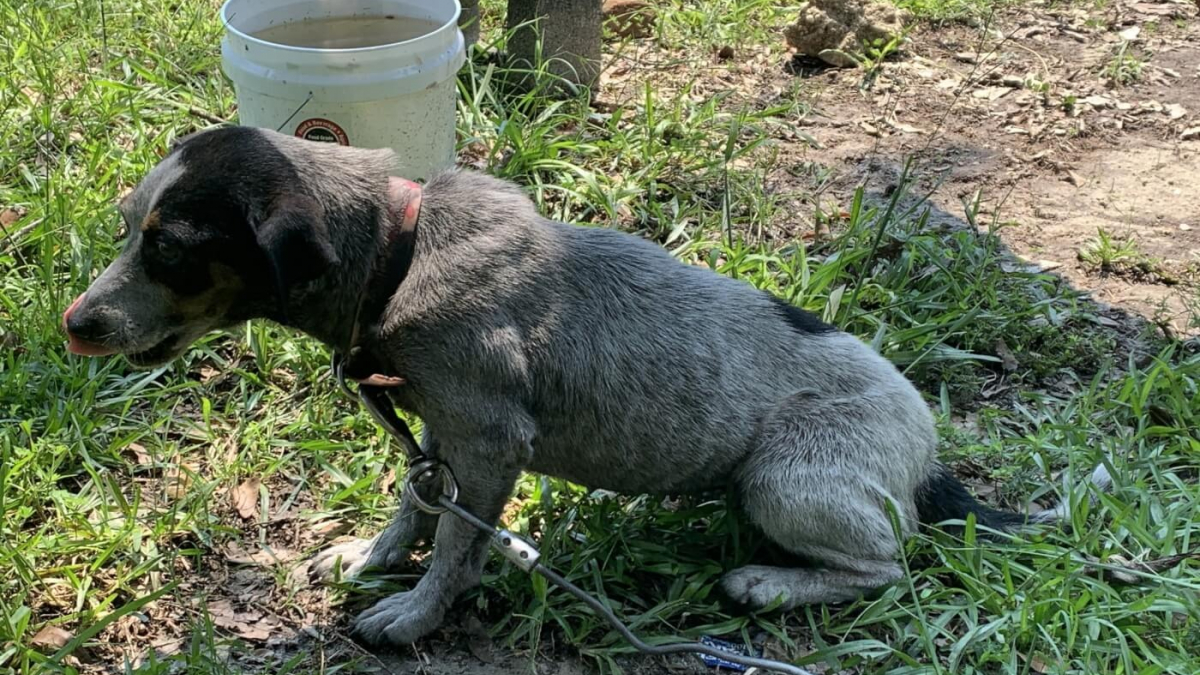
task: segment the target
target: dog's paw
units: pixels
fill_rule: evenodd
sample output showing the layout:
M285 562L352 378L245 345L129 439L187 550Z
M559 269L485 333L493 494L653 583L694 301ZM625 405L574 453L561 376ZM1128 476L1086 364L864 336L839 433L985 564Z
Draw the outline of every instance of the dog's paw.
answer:
M730 602L742 608L753 611L769 606L782 596L785 607L792 588L782 579L777 568L766 566L750 565L733 570L722 577L720 584L720 590Z
M309 566L309 578L312 583L328 582L341 578L354 578L362 571L369 561L374 539L357 539L352 541L333 546L320 552L314 556Z
M358 616L355 622L353 633L355 638L369 645L400 645L409 644L438 628L444 617L445 612L441 604L429 598L428 593L421 593L414 590L395 594L382 600Z

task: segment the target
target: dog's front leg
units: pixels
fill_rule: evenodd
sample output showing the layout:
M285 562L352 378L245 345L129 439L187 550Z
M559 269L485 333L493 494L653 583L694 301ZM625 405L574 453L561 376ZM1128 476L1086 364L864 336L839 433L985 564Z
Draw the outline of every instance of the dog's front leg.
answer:
M433 537L437 523L437 517L420 511L409 493L405 492L401 498L398 512L389 526L371 539L358 539L326 549L315 556L309 568L309 574L312 581L330 581L340 576L347 578L357 578L365 569L376 569L386 572L396 572L403 564L419 540ZM422 438L421 446L423 453L438 457L441 451L428 428Z
M387 528L370 539L358 539L326 549L314 557L309 568L310 579L314 582L335 580L338 576L345 578L358 578L366 570L376 569L385 572L394 572L400 569L419 540L433 536L437 522L437 517L419 511L412 497L406 493L402 497L397 514Z
M354 629L355 635L369 644L407 644L436 629L441 623L448 608L460 594L478 584L486 557L489 537L448 512L438 519L431 567L413 589L385 598L357 618ZM443 445L443 459L454 472L460 488L458 503L489 524L496 523L528 458L528 440Z

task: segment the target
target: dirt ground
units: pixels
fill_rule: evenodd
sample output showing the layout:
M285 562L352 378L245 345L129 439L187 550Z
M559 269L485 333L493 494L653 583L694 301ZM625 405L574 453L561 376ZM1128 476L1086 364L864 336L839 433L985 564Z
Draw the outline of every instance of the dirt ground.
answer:
M814 60L789 56L783 45L735 52L728 61L714 57L698 83L682 54L658 53L647 47L611 64L604 95L620 101L649 76L661 93L689 84L696 99L733 90L735 101L763 106L777 103L799 86L810 110L801 123L812 142L806 143L787 131L777 138L784 161L767 179L769 189L794 195L796 213L811 212L813 196L845 205L859 183L875 194L895 185L907 158L914 158L915 194L931 198L933 224L967 227L964 203L982 195L977 225L1004 224L1000 236L1017 256L1091 293L1096 302L1142 316L1168 333L1195 335L1186 303L1195 302L1200 271L1200 193L1194 187L1200 177L1200 29L1194 21L1198 7L1190 0L1148 2L1117 0L1104 6L1036 2L986 18L977 25L922 26L914 31L904 49L875 71L829 68ZM1079 259L1102 229L1117 241L1132 241L1134 248L1128 259L1104 266Z
M1193 3L1115 0L1103 7L1036 3L997 16L988 24L917 28L901 55L883 64L865 89L866 71L827 68L788 53L782 44L733 48L733 58L665 52L649 41L627 46L607 64L601 101L627 101L652 79L662 95L690 83L696 98L734 89L738 100L761 106L774 104L801 88L810 109L800 122L811 143L793 131L780 131L778 149L784 161L766 178L770 188L786 194L799 221L822 199L846 203L856 186L866 180L870 192L883 193L897 181L907 156L917 158L917 194L929 191L936 224L965 228L964 203L982 193L981 226L999 220L1004 242L1026 262L1062 276L1075 288L1091 291L1097 301L1139 315L1175 334L1189 334L1187 301L1196 299L1200 268L1200 62L1200 30ZM301 650L331 664L357 658L363 672L502 675L513 673L573 674L591 672L589 663L577 658L558 659L555 645L544 645L544 655L509 653L491 641L467 610L459 610L439 634L402 654L370 655L346 638L347 610L329 605L330 591L307 586L301 555L346 532L343 523L297 526L304 504L296 504L264 533L269 549L229 550L224 561L210 563L173 597L206 596L214 624L260 647L224 655L245 671L265 671ZM1101 229L1136 242L1140 257L1105 267L1080 260L1080 254ZM167 642L143 632L143 623L130 617L107 634L114 640L170 653L186 647L183 629ZM663 661L629 657L627 673L713 673L692 657ZM1107 74L1123 41L1141 65L1137 80L1115 84ZM171 607L165 599L146 613L170 621L197 609ZM214 495L214 503L229 504L228 496ZM694 82L698 60L703 74ZM261 534L247 531L247 542Z
M921 32L915 35L908 60L887 68L866 100L842 83L859 75L840 71L815 76L832 80L826 96L817 102L812 134L823 147L806 154L841 171L837 187L850 189L888 157L883 173L895 174L903 156L917 155L923 183L940 182L931 195L934 206L961 219L965 202L982 190L983 206L977 224L1006 223L1000 237L1022 258L1064 276L1075 288L1090 290L1097 301L1134 312L1175 333L1188 332L1186 298L1194 297L1200 262L1200 194L1194 188L1200 178L1200 139L1188 133L1200 123L1200 42L1195 24L1174 25L1173 19L1195 16L1195 5L1125 1L1104 10L1046 9L1002 17L991 30L959 28ZM1101 230L1136 243L1142 262L1104 270L1080 260L1079 255ZM1144 62L1138 81L1116 86L1104 76L1124 38Z

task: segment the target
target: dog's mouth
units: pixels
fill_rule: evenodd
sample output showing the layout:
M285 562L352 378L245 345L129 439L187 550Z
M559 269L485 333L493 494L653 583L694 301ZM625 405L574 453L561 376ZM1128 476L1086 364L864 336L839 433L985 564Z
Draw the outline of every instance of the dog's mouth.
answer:
M139 367L147 367L160 365L172 359L176 354L178 346L178 334L172 333L157 343L147 349L134 352L128 352L123 355L133 365Z

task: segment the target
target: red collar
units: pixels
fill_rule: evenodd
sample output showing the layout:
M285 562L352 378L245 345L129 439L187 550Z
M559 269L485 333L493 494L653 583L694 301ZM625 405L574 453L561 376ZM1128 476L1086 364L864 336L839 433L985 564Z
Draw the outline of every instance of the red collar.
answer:
M383 373L384 367L374 355L373 344L388 303L408 274L413 259L416 233L422 200L422 187L413 181L391 176L388 188L388 228L384 238L384 243L361 294L356 311L345 368L347 378L360 384L381 387L396 387L405 383L404 378Z

